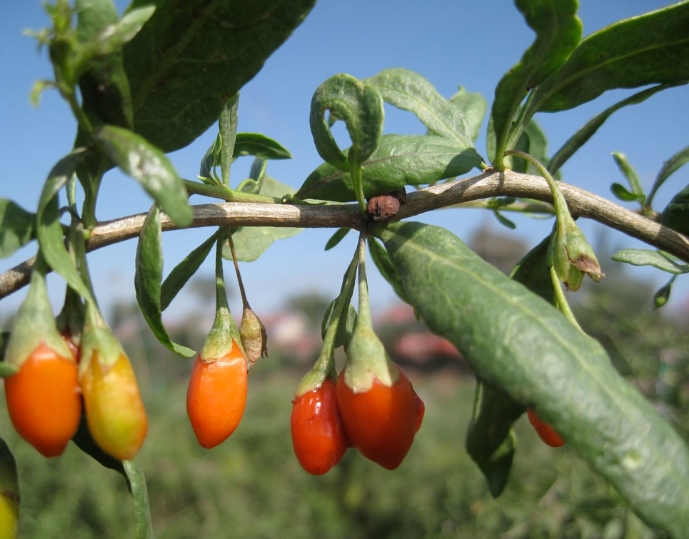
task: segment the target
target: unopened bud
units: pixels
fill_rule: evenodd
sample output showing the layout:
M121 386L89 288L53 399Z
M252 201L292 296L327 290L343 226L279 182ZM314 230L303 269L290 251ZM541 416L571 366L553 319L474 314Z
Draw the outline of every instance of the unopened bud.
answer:
M593 281L598 282L604 277L594 251L575 222L568 216L562 223L558 223L553 237L550 244L549 254L550 262L559 278L569 290L575 291L579 289L585 275L589 276Z

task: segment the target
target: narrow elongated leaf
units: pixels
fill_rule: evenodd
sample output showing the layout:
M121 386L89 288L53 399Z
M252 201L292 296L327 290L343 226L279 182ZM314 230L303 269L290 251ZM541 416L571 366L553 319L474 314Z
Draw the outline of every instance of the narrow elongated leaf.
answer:
M569 446L615 487L639 515L650 524L665 530L678 539L689 529L689 450L678 434L631 385L618 375L601 345L572 326L558 310L481 259L455 236L442 228L418 223L397 223L383 227L375 227L373 233L382 238L392 261L400 274L407 296L434 332L449 339L463 355L480 378L503 391L516 401L531 407L566 439Z
M637 266L651 266L666 272L677 275L689 272L689 267L677 263L656 251L644 249L626 249L618 251L611 256L612 260Z
M158 341L169 349L185 357L193 357L195 351L173 342L170 338L162 322L161 295L161 286L163 267L162 234L160 219L160 211L155 204L149 212L142 227L137 248L136 259L135 288L137 301L148 324Z
M614 195L619 199L623 201L630 202L638 202L643 203L645 199L645 195L641 194L636 194L630 191L624 186L618 183L613 183L611 186L611 190Z
M0 198L0 258L9 256L21 247L29 243L34 236L34 232L35 214L27 211L11 200Z
M301 232L303 228L281 227L242 227L232 235L238 261L250 262L258 259L272 244L275 240L289 238ZM281 197L287 194L294 194L294 189L287 185L274 179L266 174L261 177L261 186L260 193L269 196ZM231 261L232 256L227 244L223 250L223 257Z
M464 117L467 123L471 140L475 143L479 136L488 107L486 99L479 92L469 92L461 86L458 91L451 97L449 101L458 108Z
M618 22L594 33L583 40L562 67L537 88L529 106L529 111L555 112L572 108L596 98L607 90L622 88L632 88L653 84L675 84L689 82L689 64L686 60L689 55L689 34L686 30L689 25L689 2L681 2L662 9Z
M137 460L131 460L122 462L127 478L130 492L134 500L136 523L136 532L135 539L155 539L152 523L147 486L144 474Z
M333 248L337 245L344 239L351 229L346 227L338 229L331 237L326 243L324 250L327 251Z
M248 1L214 0L190 0L183 2L172 0L135 0L128 10L155 4L156 12L124 50L125 68L130 82L136 132L164 151L169 152L187 145L217 121L224 103L238 92L242 86L256 75L266 60L290 35L312 8L315 0L252 0Z
M644 101L651 96L660 91L675 85L659 85L641 91L609 107L590 120L562 145L554 154L548 164L548 169L551 174L555 174L572 155L589 140L613 113L628 105L638 104Z
M253 133L237 133L233 153L233 160L239 157L252 155L263 160L276 159L289 159L292 157L290 152L276 141L261 134ZM215 169L221 166L221 159L222 139L219 133L218 135L206 152L201 162L199 176L205 178L218 178Z
M364 195L368 197L397 190L407 185L417 186L460 175L481 164L482 160L471 146L462 150L458 149L455 142L435 135L383 135L377 149L363 165ZM325 163L312 172L296 194L298 198L305 199L309 198L345 202L355 200L350 174Z
M616 164L625 177L631 189L631 193L637 196L641 196L643 201L645 197L638 174L630 163L625 155L619 152L613 152L612 155Z
M223 185L230 187L230 169L234 157L235 143L237 138L239 94L235 94L224 106L219 118L219 136L221 140L221 178Z
M376 75L362 81L375 87L381 94L384 100L398 108L412 112L432 133L456 141L459 147L463 148L472 146L471 131L462 111L440 95L432 84L422 76L410 70L399 68L390 68L382 71Z
M217 231L196 248L172 270L163 282L161 288L160 307L161 311L165 311L169 305L179 292L200 267L205 260L217 241L220 231Z
M36 233L42 254L49 266L63 277L69 286L86 300L93 302L92 296L81 276L75 262L65 247L63 229L60 220L58 192L67 182L74 173L86 152L81 150L76 150L59 161L50 172L42 191L39 202L36 218Z
M651 201L659 187L666 181L666 179L689 161L689 146L679 151L664 163L656 178L648 196L647 204L650 204Z
M168 215L180 226L188 226L193 221L193 212L188 203L186 190L181 179L168 159L160 150L138 135L126 129L110 125L105 125L93 131L93 138L100 144L111 160L115 163L127 174L140 183L143 187L162 209Z
M488 155L501 170L503 154L516 112L529 90L537 86L559 68L567 59L581 38L582 26L576 14L578 4L577 0L516 0L515 3L524 16L527 23L536 33L536 38L533 44L524 54L520 62L511 68L497 85L491 112L491 116L496 139L496 156ZM531 117L524 119L523 124L515 126L512 138L516 141Z

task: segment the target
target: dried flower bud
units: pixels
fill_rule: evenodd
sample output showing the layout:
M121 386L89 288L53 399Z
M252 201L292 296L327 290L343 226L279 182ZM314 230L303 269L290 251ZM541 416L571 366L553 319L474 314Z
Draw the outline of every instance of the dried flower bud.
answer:
M252 311L250 307L246 306L244 308L239 330L241 342L245 352L247 364L249 370L259 358L267 356L267 336L265 328L256 314Z

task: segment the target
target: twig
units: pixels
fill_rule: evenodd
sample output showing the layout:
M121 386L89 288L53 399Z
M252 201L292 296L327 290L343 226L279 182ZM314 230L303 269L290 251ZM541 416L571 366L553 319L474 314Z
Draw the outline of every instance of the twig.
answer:
M301 205L228 202L195 206L192 227L223 226L259 226L317 228L338 228L347 227L360 230L365 222L356 204ZM507 196L553 202L546 180L538 176L516 173L511 171L499 172L489 169L481 175L436 185L410 193L396 216L401 220L436 209L498 196ZM605 198L565 183L559 183L572 216L592 219L689 262L689 238L637 213L626 209ZM144 222L145 213L98 224L92 231L86 249L90 251L137 237ZM0 275L0 299L12 293L27 284L33 263L30 259ZM174 230L179 228L165 215L160 215L164 231Z

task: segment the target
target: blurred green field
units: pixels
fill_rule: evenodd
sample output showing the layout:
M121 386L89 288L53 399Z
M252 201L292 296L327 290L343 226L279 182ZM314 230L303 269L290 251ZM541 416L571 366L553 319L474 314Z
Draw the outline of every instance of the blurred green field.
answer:
M250 395L244 420L229 440L211 451L198 446L185 414L185 384L143 388L150 419L149 435L138 460L147 476L155 533L159 539L220 538L321 538L326 539L411 538L583 538L626 539L662 537L643 526L606 485L566 448L554 450L542 444L523 417L517 425L519 447L509 485L499 500L490 498L483 477L464 451L464 436L473 398L473 379L443 372L429 376L409 373L426 406L426 417L408 457L396 471L386 471L350 450L342 462L325 476L314 477L301 470L292 452L289 430L290 401L299 377L294 371L274 369L266 361L251 372ZM18 461L22 498L20 528L21 538L60 539L120 539L134 536L134 511L123 477L102 467L71 443L63 456L48 461L15 434L3 405L0 417L0 435L7 440Z

